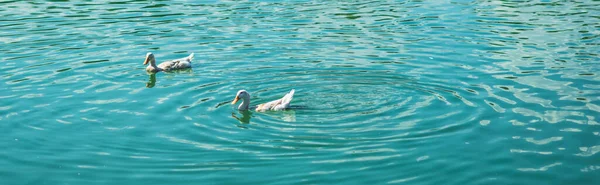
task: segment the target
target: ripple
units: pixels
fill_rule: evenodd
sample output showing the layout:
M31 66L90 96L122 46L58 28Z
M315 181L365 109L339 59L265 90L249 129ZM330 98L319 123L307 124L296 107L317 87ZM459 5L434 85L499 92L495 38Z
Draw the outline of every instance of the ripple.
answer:
M517 169L520 171L529 172L544 171L547 171L548 169L553 167L556 166L562 165L562 163L558 162L556 163L551 164L538 168L521 168Z
M597 146L587 147L580 147L581 153L576 154L574 154L578 156L587 157L592 156L599 152L600 152L600 145L595 145Z
M84 101L84 103L93 104L105 104L120 103L128 101L126 99L118 98L117 99L101 100L88 101Z
M7 140L1 142L0 165L14 167L0 169L0 174L16 178L0 179L0 184L108 184L181 184L193 181L211 181L229 184L244 182L258 184L370 184L419 182L429 184L508 184L516 182L552 184L577 178L582 182L593 182L598 168L593 158L599 152L594 129L599 124L598 71L597 1L585 0L574 2L501 1L455 2L438 1L306 2L150 2L128 1L96 3L2 1L0 8L1 43L9 47L1 47L0 130ZM254 105L278 98L293 88L297 93L292 102L296 109L280 112L239 112L229 104L239 89L249 90ZM141 63L146 52L160 53L163 58L175 58L191 52L199 54L192 70L171 73L146 74ZM531 178L532 174L556 178ZM25 171L32 178L22 178Z

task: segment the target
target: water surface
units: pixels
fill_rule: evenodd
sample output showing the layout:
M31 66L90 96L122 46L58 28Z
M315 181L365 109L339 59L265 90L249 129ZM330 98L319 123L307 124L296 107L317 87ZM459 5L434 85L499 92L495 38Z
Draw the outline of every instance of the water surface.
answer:
M329 1L325 2L297 1L276 2L268 1L111 1L107 2L85 1L6 1L0 2L0 170L0 184L351 184L599 184L600 162L600 80L599 76L600 2L592 0L566 1L414 1ZM249 90L253 105L279 98L291 89L297 89L293 104L301 108L282 112L238 112L229 104L239 89ZM153 52L158 61L179 58L195 53L194 69L172 73L147 74L142 63L147 52Z

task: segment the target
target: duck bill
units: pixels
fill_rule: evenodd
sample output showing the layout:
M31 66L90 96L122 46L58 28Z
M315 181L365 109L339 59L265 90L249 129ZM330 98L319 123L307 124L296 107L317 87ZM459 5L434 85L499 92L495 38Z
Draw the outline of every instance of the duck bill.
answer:
M233 100L231 104L236 104L237 102L240 98L237 96L236 96L234 100Z
M143 65L147 65L149 61L149 57L147 56L144 61Z

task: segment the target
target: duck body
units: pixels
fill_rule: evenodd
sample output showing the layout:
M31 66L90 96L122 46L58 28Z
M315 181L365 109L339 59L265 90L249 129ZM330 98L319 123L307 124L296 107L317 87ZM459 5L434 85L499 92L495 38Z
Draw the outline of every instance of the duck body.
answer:
M157 65L156 66L156 61L154 56L152 53L148 53L144 62L144 65L150 64L146 67L146 72L151 72L153 73L161 71L166 71L166 72L174 70L190 68L192 67L191 63L194 57L194 53L191 53L188 57L167 61L163 62Z
M290 107L290 103L293 98L293 97L295 90L293 89L283 97L279 99L271 101L266 103L260 104L255 107L253 107L254 110L258 112L271 111L279 111L287 109L291 108ZM232 104L234 104L240 99L242 99L242 103L238 106L238 110L243 111L250 109L249 105L250 103L250 95L247 91L243 90L239 90Z

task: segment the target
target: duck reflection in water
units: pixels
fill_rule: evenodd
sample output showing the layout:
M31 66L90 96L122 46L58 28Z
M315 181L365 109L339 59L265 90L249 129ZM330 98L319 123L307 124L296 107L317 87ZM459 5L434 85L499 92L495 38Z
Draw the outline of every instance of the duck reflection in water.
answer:
M247 124L251 123L250 122L250 121L252 114L250 111L239 111L240 115L241 113L241 118L237 116L236 116L235 112L232 112L232 117L236 119L242 123Z
M152 73L148 76L150 76L149 80L146 84L147 89L148 88L151 88L155 86L156 82L156 73Z
M193 75L193 70L190 68L186 68L188 69L184 69L171 71L166 72L167 75L163 78L168 78L166 79L172 78L175 76L171 74L186 74ZM149 74L149 79L145 86L148 88L152 88L155 86L156 82L156 78L157 73L155 72L147 72L148 76Z
M288 111L275 112L272 114L267 114L270 116L275 118L280 119L286 122L296 122L296 110L286 110ZM294 107L293 105L292 107Z
M294 110L288 110L284 111L276 111L278 112L273 111L262 114L260 115L264 115L277 119L287 122L296 122L296 111ZM245 124L249 124L252 116L252 112L250 111L239 111L240 117L234 112L231 113L232 117Z

